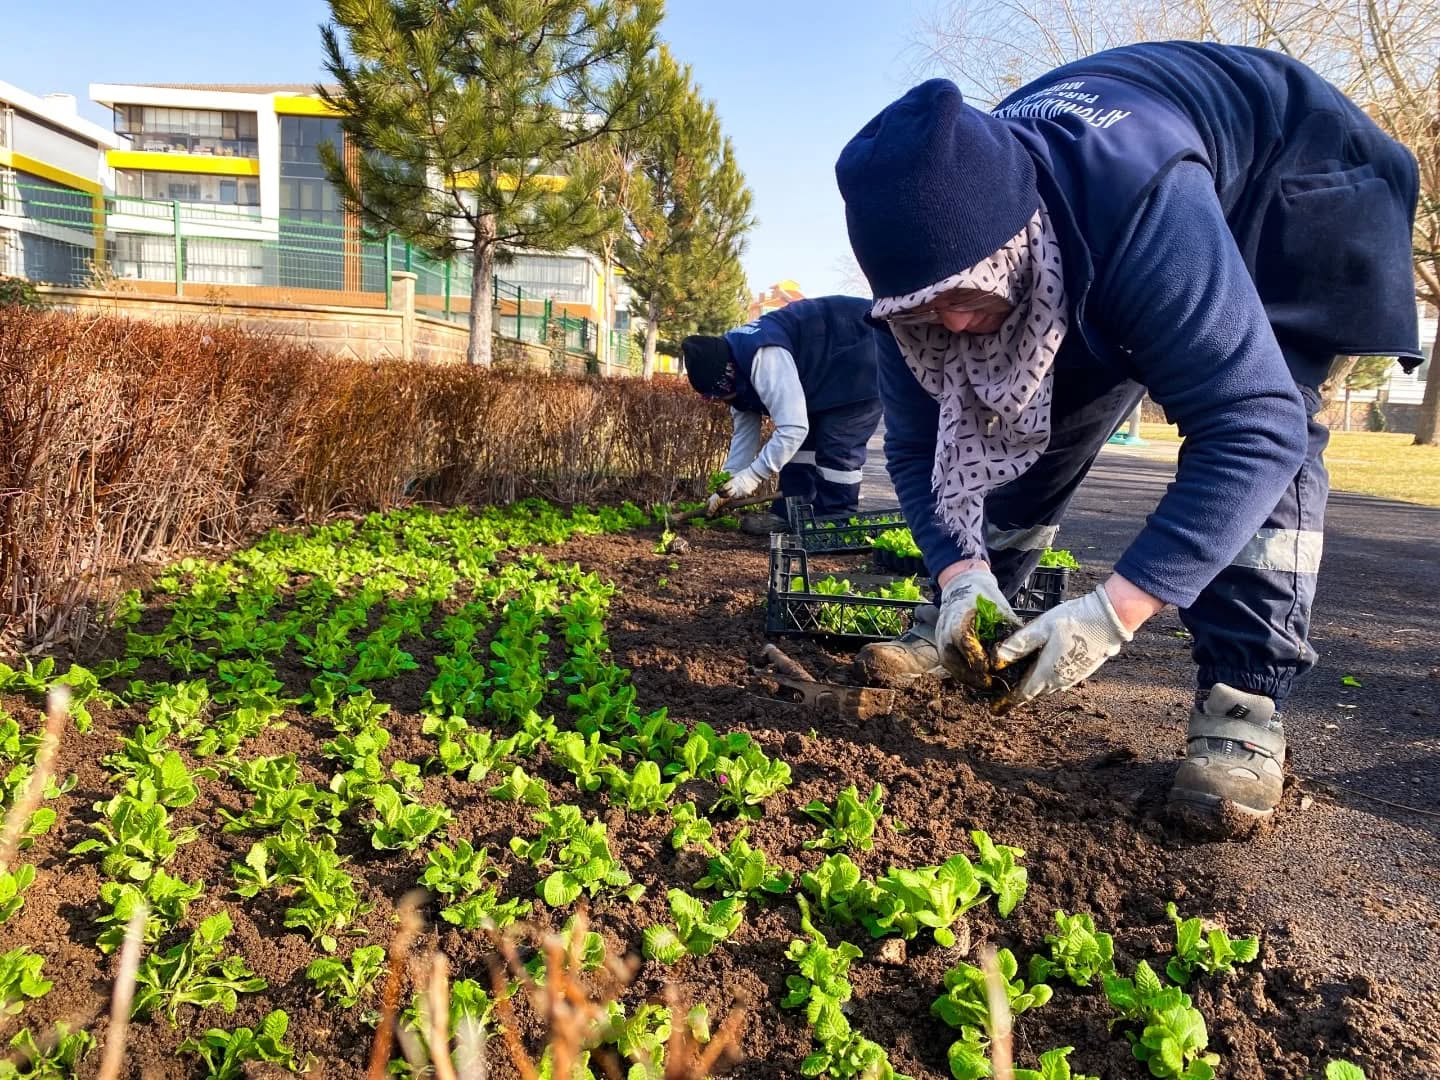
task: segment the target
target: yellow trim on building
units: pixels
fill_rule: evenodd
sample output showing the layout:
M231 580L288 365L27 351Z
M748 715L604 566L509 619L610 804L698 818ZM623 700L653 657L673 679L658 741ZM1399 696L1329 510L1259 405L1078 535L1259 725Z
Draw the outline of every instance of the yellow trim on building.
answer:
M319 97L307 95L276 95L273 100L274 108L277 114L285 115L318 116L330 117L340 115L329 104Z
M107 221L106 204L103 194L97 193L92 193L92 225L95 242L95 250L94 261L96 265L101 266L106 265L106 241L105 230Z
M104 189L98 182L23 154L4 148L0 148L0 167L7 167L33 174L42 178L92 195L101 194Z
M561 190L569 180L565 176L537 175L530 178L540 187L550 190ZM455 175L451 186L460 190L475 188L478 184L478 173L473 170ZM501 191L515 191L518 185L516 177L510 174L503 174L498 178L497 185Z
M106 163L113 168L217 175L258 177L260 173L260 161L256 158L244 158L155 151L108 150Z

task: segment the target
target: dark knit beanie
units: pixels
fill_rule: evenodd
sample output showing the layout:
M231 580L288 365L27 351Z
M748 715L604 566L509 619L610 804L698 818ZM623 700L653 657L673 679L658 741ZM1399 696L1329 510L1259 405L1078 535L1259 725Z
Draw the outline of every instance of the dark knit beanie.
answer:
M923 289L972 266L997 251L1026 225L1039 206L1034 164L1028 152L1003 122L965 103L954 82L934 78L914 88L871 120L844 148L836 163L836 179L846 206L847 227L853 251L877 299L896 297Z
M732 356L729 344L723 337L704 335L692 335L682 340L682 353L687 375L694 389L703 395L712 396L730 392L734 385L727 387L727 375Z

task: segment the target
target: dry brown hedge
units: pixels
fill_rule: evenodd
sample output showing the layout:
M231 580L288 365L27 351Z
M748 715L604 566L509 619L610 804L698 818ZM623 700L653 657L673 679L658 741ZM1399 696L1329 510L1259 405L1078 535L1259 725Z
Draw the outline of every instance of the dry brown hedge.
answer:
M121 567L207 542L233 542L286 515L316 520L336 511L385 509L413 499L443 503L502 502L535 495L566 503L628 498L648 502L699 493L702 478L722 460L730 431L726 410L705 406L681 380L601 380L524 372L347 361L236 329L192 324L175 326L112 317L0 308L0 626L38 642L76 633L101 582Z

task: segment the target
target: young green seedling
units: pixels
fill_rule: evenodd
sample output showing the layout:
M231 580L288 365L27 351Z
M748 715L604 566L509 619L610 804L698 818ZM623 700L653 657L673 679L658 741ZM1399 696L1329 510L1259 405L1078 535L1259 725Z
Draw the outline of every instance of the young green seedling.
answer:
M769 758L754 744L738 755L716 759L715 774L720 783L721 794L710 810L733 809L742 817L755 818L760 817L760 806L765 800L787 788L791 781L791 770L787 763Z
M488 919L500 929L529 913L531 904L517 899L500 902L497 888L489 884L491 879L500 879L501 873L489 859L487 848L475 849L463 839L453 849L442 843L430 852L420 883L447 901L441 912L442 919L467 930L479 929Z
M33 883L36 872L33 866L26 864L20 864L13 869L0 872L0 923L1 925L24 906L24 891Z
M978 966L962 963L946 972L943 980L946 992L933 1003L931 1012L953 1028L984 1027L989 1021L989 1005L985 972ZM1032 1008L1041 1006L1050 1000L1053 990L1043 982L1027 987L1018 974L1018 964L1011 950L1001 949L996 954L996 964L1011 1015L1017 1016Z
M708 955L718 943L732 935L744 919L744 901L731 897L708 905L679 889L672 889L667 893L675 927L655 926L647 928L643 936L643 952L646 957L664 964L673 964L687 954L698 956Z
M1045 548L1037 565L1042 568L1062 568L1076 570L1080 569L1080 564L1069 550Z
M428 806L410 799L390 784L381 784L373 790L371 804L377 817L364 823L371 831L372 846L378 850L396 849L413 850L431 836L441 831L451 818L453 813L442 805Z
M100 900L112 906L110 913L99 916L96 921L107 928L98 936L97 945L106 954L117 950L123 942L129 922L135 911L143 905L147 911L143 940L148 944L155 942L167 931L184 921L190 903L204 892L203 882L189 883L172 876L162 869L157 869L145 881L137 885L126 882L107 881L100 886Z
M660 767L655 761L644 760L638 763L632 774L614 766L606 766L604 771L608 781L610 793L619 804L631 810L656 813L666 808L676 786L675 782L663 782Z
M179 1053L195 1054L205 1066L207 1080L239 1080L248 1074L245 1063L254 1062L273 1063L293 1073L304 1071L294 1051L282 1042L288 1027L288 1015L282 1011L274 1010L263 1019L258 1029L242 1027L232 1032L214 1028L206 1030L201 1037L188 1039L179 1046Z
M818 1048L801 1062L800 1073L808 1077L837 1077L867 1080L908 1080L893 1070L885 1050L853 1030L841 1007L851 998L852 988L846 976L852 960L861 956L860 950L846 941L833 948L811 922L808 906L801 896L801 927L810 938L792 940L786 956L797 964L800 974L786 976L788 992L780 1004L787 1008L804 1007Z
M873 917L881 903L882 894L875 884L864 879L858 866L845 854L837 853L827 857L815 870L802 873L800 883L803 892L813 900L822 919L835 926L851 926Z
M1254 937L1231 939L1222 928L1214 927L1206 934L1200 918L1181 919L1175 902L1168 902L1165 910L1176 929L1175 954L1166 965L1166 973L1172 981L1182 986L1188 983L1196 970L1209 974L1233 971L1235 963L1250 963L1259 956L1259 940Z
M1110 975L1102 977L1106 996L1124 1021L1134 1021L1141 1031L1126 1030L1135 1058L1147 1064L1153 1076L1175 1080L1214 1080L1218 1055L1206 1052L1208 1037L1204 1018L1178 986L1166 986L1145 961L1140 961L1133 979Z
M242 956L224 956L223 943L233 929L229 915L222 911L202 921L190 938L162 953L151 953L145 957L137 976L131 1016L145 1017L158 1007L163 1009L172 1026L178 1026L179 1009L187 1004L202 1010L216 1005L228 1013L235 1010L238 994L259 992L267 987L266 979L255 977Z
M360 946L353 951L348 964L335 958L321 957L311 962L306 970L306 976L325 996L328 1001L343 1008L355 1008L385 970L385 949L381 946Z
M709 819L700 815L692 801L671 808L671 816L674 827L671 836L672 847L678 851L693 844L704 842L710 838L713 832L713 825Z
M840 793L833 809L821 800L814 800L802 808L802 812L826 828L821 837L805 842L805 848L871 850L876 827L883 812L884 787L876 783L867 799L861 802L856 785L851 785Z
M158 867L168 863L181 845L194 841L200 833L195 827L183 829L172 835L167 827L168 814L164 806L154 802L146 803L130 795L116 795L108 804L97 804L96 809L106 813L106 819L93 823L92 828L101 838L83 841L71 849L71 854L101 853L101 870L111 878L144 881Z
M747 841L748 828L737 834L727 850L721 851L706 841L701 844L709 858L707 874L695 883L697 889L716 889L726 897L759 898L766 894L780 894L789 890L794 877L788 872L769 864L765 851L750 846Z
M503 801L520 803L531 806L546 809L550 807L549 795L542 781L529 776L521 766L516 765L502 783L488 790L490 795Z
M995 896L998 914L1007 918L1026 893L1028 882L1028 871L1016 861L1026 854L1021 848L995 844L985 831L975 830L970 834L979 854L974 869L977 880Z
M1061 909L1054 913L1059 934L1046 934L1045 941L1051 950L1048 958L1038 953L1031 957L1028 971L1031 983L1049 982L1056 973L1062 974L1077 987L1086 987L1099 977L1114 974L1112 935L1096 931L1093 919L1087 914L1068 915Z
M52 989L53 983L43 977L44 957L34 953L26 946L21 946L0 955L0 1015L18 1015L27 1001L42 997Z
M880 893L875 913L861 917L875 937L894 932L907 939L913 938L921 927L931 928L936 942L944 947L954 946L956 939L952 926L966 911L984 902L986 895L971 863L964 855L957 854L938 867L923 867L911 870L893 868L875 883Z
M510 843L512 853L538 867L555 866L554 870L537 884L537 892L549 906L558 907L573 903L583 892L594 897L607 890L618 891L632 900L643 894L644 885L632 884L631 876L610 852L606 824L602 821L585 822L579 808L569 803L534 814L534 820L541 825L541 833L534 841L512 836Z
M9 1059L0 1065L0 1075L18 1080L70 1080L79 1074L79 1063L95 1046L94 1038L86 1031L71 1031L70 1026L59 1021L44 1046L39 1044L29 1028L23 1028L10 1039L8 1044L12 1051ZM24 1062L23 1067L17 1067L16 1062Z

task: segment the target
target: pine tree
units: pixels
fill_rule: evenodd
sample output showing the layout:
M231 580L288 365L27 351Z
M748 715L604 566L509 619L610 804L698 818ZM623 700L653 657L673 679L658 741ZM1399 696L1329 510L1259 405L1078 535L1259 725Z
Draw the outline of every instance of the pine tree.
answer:
M338 113L349 141L359 152L346 162L330 147L324 154L327 173L348 206L359 211L369 230L380 235L397 234L439 259L468 253L472 260L469 362L488 365L491 359L492 277L498 261L519 250L554 251L591 243L615 224L600 195L603 176L587 165L583 147L621 131L642 129L651 119L646 110L655 99L643 84L663 7L657 0L329 0L332 22L322 28L327 70L339 86L321 91Z
M611 145L621 161L610 173L609 196L623 214L623 224L615 236L613 253L634 295L643 303L646 327L642 375L651 378L661 329L672 339L691 329L729 330L740 320L746 290L740 262L746 232L753 224L750 193L712 104L701 97L687 67L680 67L662 47L649 86L666 92L670 107L637 138Z

